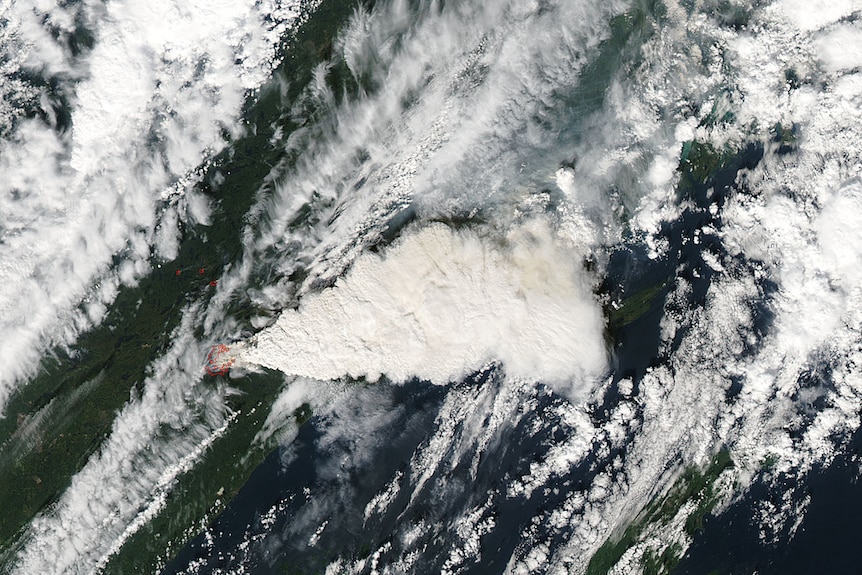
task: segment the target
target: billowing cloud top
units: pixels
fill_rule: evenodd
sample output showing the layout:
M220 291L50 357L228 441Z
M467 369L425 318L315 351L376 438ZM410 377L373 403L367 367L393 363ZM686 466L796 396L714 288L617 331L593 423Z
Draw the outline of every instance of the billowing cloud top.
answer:
M588 278L581 268L580 258L560 242L544 224L534 223L512 232L500 246L470 230L455 230L438 223L409 234L383 255L369 253L360 257L350 271L332 287L304 298L298 310L285 311L276 323L236 350L241 362L275 368L291 374L326 380L348 375L376 380L383 374L393 380L405 380L413 376L439 383L458 379L492 361L501 361L508 376L558 383L589 380L601 374L607 364L601 336L604 325L599 306L591 296Z

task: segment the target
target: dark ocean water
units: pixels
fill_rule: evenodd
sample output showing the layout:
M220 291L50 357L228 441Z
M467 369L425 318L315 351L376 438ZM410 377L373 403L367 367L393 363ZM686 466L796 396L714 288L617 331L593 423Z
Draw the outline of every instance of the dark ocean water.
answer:
M155 15L132 3L11 4L0 9L0 175L0 357L8 365L0 380L0 573L686 573L857 573L860 425L862 189L857 135L862 63L834 47L860 43L856 5L837 3L806 20L791 0L761 6L738 2L458 2L412 1L232 2L190 7L160 0ZM431 357L435 331L401 334L374 323L394 310L410 321L459 314L456 337L482 342L488 328L502 351L511 341L540 345L549 363L582 345L564 382L512 375L533 349L508 351L512 366L490 356L439 382L350 372L332 380L243 366L218 376L204 370L211 345L251 346L290 312L325 329L303 365L320 371L337 348L345 366L356 364L350 350L388 350L386 337L409 340ZM470 315L482 307L446 271L435 277L462 307L421 313L438 292L413 289L425 261L399 247L440 224L482 254L459 263L481 284L488 258L528 280L482 324ZM537 292L551 299L566 273L588 309L577 325L504 321ZM373 292L356 275L375 253L401 292ZM608 365L594 375L587 359L597 349ZM348 294L330 307L307 304L332 293ZM281 337L301 339L314 330L302 328Z
M860 439L858 433L851 441L844 452L828 467L814 470L803 485L787 478L784 488L797 503L805 500L805 515L795 533L781 532L771 541L763 541L755 511L759 501L774 499L779 496L773 485L755 484L744 497L717 516L708 517L688 552L675 571L684 574L709 573L767 573L771 574L844 573L862 573L855 547L858 536L858 518L862 505L858 465Z

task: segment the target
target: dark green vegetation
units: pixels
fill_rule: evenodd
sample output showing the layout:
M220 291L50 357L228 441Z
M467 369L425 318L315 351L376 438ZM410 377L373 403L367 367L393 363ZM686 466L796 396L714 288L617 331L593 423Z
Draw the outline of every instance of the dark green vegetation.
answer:
M240 240L234 229L210 228L205 235L196 230L188 231L183 240L179 257L142 280L137 288L122 288L101 325L82 335L69 354L56 349L54 357L45 361L39 374L13 397L7 408L7 417L0 421L0 526L3 558L7 559L16 533L37 512L56 498L68 485L72 475L80 469L108 435L117 412L126 404L131 394L140 392L148 365L167 351L171 334L179 323L183 307L190 301L208 299L210 293L209 280L219 275L231 244ZM189 270L175 276L175 268ZM196 273L199 268L206 270L203 275Z
M288 135L298 126L285 114L310 80L315 64L331 55L333 37L358 4L337 0L325 1L295 36L287 39L279 74L291 81L285 95L275 86L265 87L245 106L245 121L256 128L234 142L212 162L199 189L217 201L212 226L185 229L176 261L165 262L135 288L122 288L101 325L82 335L71 351L54 350L37 375L12 398L0 423L0 564L8 565L19 543L23 527L37 513L56 499L110 433L116 413L142 388L150 364L165 353L185 307L193 301L205 305L214 289L207 284L242 255L241 234L249 208L258 200L262 180L276 163L293 161L281 147L269 144L278 123ZM218 507L213 503L222 488L224 500L237 490L272 446L251 447L252 439L259 429L280 386L280 376L260 375L230 382L243 392L228 399L228 407L240 415L195 469L181 476L170 494L165 511L130 540L106 568L111 573L152 572L166 557L165 548L176 550ZM255 311L242 294L230 306L228 313L245 325ZM344 94L348 78L338 77L333 85ZM259 269L255 276L262 281L270 279L268 269ZM215 385L216 379L206 377L199 385ZM297 414L297 423L303 423L311 414ZM196 336L203 337L203 326L197 327Z
M570 113L571 121L564 125L565 138L559 143L563 146L569 146L571 141L594 137L590 132L596 129L596 123L603 121L601 115L611 86L616 76L637 74L646 63L641 54L642 45L657 31L657 23L664 17L665 9L663 4L656 0L643 0L635 3L629 11L613 18L610 22L609 37L599 45L597 53L585 66L574 89L563 87L557 95ZM586 119L595 115L596 119Z
M784 126L780 124L775 124L772 129L773 138L772 142L777 145L776 152L780 155L787 154L796 150L798 143L798 136L799 126L795 123L790 126Z
M167 560L212 519L236 493L274 445L253 443L254 438L267 416L269 407L281 388L283 377L277 373L247 376L239 385L244 393L231 398L230 405L239 415L230 425L226 433L215 442L193 469L182 475L169 493L163 511L126 541L119 553L113 556L105 568L105 573L128 574L157 572Z
M11 539L23 524L39 510L54 499L69 483L72 474L79 470L110 431L115 414L128 400L133 389L141 384L145 376L144 367L166 350L170 332L179 322L179 308L187 286L164 273L155 273L137 288L122 291L102 326L81 337L71 356L63 354L47 361L39 375L14 397L7 408L7 417L0 421L0 437L4 438L0 452L0 541L4 550L8 550Z
M778 464L779 460L777 455L771 454L762 460L760 465L762 470L769 470L774 468Z
M674 544L665 549L659 554L649 548L642 557L643 575L658 575L663 573L667 573L675 566L682 551L678 544Z
M691 141L683 144L679 167L680 179L678 186L679 193L683 195L689 190L711 185L719 172L727 167L737 154L737 150L717 150L710 144L697 141Z
M693 467L686 468L667 493L650 503L626 529L619 538L612 538L605 542L594 555L587 568L587 575L604 575L616 564L627 550L637 543L650 526L666 526L687 502L692 501L696 504L695 510L686 518L685 531L690 537L701 529L703 518L713 510L720 497L714 486L716 480L723 471L733 465L729 452L724 450L714 456L709 466L703 470ZM658 554L652 550L646 551L641 558L645 573L653 574L668 573L676 566L680 558L681 550L677 545L672 545Z
M631 10L612 19L610 23L610 37L601 44L599 54L584 69L577 90L571 94L572 104L580 115L595 112L601 109L607 96L607 90L613 77L621 71L631 72L643 62L639 54L643 43L656 31L656 23L664 14L663 3L653 0L641 2L637 2Z
M612 329L629 324L642 316L649 311L660 294L664 291L668 284L668 281L663 281L644 288L632 295L622 301L619 307L615 308L608 306L606 312L608 315L609 327Z
M231 383L244 392L229 399L229 407L240 414L223 436L216 441L195 468L182 476L172 490L163 512L129 540L107 566L106 572L117 573L153 572L158 569L214 518L224 505L240 488L274 445L254 445L253 440L265 419L280 388L281 374L271 373L267 375L252 375ZM274 86L264 87L244 113L247 123L256 126L217 159L210 170L212 177L217 170L225 179L216 186L205 186L204 191L219 197L219 208L213 220L233 239L224 244L231 250L222 256L225 262L240 258L239 235L253 201L259 198L260 184L273 167L280 163L291 166L299 155L299 150L286 151L282 146L269 144L276 128L279 124L287 136L300 127L288 113L293 102L300 100L317 63L332 56L332 43L339 29L356 7L356 3L334 0L323 3L293 37L288 39L283 62L276 72L291 81L285 95ZM246 320L257 312L245 300L237 300L227 312L248 327ZM262 283L276 279L264 262L255 272L253 280ZM294 413L297 425L305 423L312 416L310 407L304 404ZM347 93L348 76L338 76L337 83L330 74L333 91ZM326 111L305 108L306 119L317 119ZM301 218L292 225L299 227L310 224ZM303 271L294 271L296 281L303 280ZM216 230L207 231L211 241ZM308 216L316 210L309 205Z
M752 9L748 3L737 3L730 0L719 0L707 4L709 12L721 23L725 26L738 31L746 28L750 22Z
M309 403L303 403L302 405L294 410L293 414L297 424L302 425L312 418L313 415L313 411Z

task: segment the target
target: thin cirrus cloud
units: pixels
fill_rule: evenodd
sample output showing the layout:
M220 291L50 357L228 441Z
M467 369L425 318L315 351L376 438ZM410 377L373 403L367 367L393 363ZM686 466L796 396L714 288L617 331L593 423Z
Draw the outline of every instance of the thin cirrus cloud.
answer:
M6 109L7 135L0 143L0 276L0 331L5 339L0 358L5 367L0 377L0 410L19 379L29 376L47 346L72 342L80 330L100 321L121 284L130 284L148 271L152 246L160 257L171 257L176 251L176 211L159 214L159 200L184 191L192 170L223 145L222 129L236 135L242 130L238 116L245 93L261 84L271 72L276 44L285 30L299 18L298 3L217 1L188 4L166 0L153 3L88 2L67 7L19 2L5 8L9 32L5 34L3 91L40 99L45 119L17 117ZM92 48L73 54L65 41L80 23L95 37ZM71 119L71 128L58 126L55 120L58 93L63 93ZM53 92L41 84L21 85L22 74L53 79L58 88ZM115 255L123 261L113 273L108 268ZM52 37L49 27L62 32Z

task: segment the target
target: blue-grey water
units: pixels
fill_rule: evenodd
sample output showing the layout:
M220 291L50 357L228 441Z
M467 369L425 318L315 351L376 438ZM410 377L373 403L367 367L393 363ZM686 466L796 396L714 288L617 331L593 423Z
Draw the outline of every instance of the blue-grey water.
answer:
M0 6L0 488L0 573L853 573L858 498L862 319L862 209L860 32L854 1L811 7L789 0L762 5L733 0L601 2L473 0L129 2L14 2ZM230 373L207 372L207 359L217 344L229 346Z

